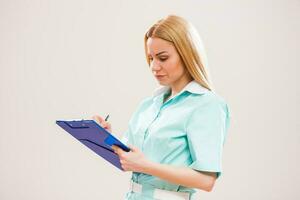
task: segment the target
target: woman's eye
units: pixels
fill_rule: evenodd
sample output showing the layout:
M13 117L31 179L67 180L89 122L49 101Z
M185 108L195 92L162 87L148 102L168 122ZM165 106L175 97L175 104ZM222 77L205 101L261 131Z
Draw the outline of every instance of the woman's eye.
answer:
M167 60L169 58L167 57L158 57L158 59L162 62ZM148 56L149 61L153 61L153 58L149 56L149 58Z
M163 57L165 58L160 58L160 61L165 61L169 58Z

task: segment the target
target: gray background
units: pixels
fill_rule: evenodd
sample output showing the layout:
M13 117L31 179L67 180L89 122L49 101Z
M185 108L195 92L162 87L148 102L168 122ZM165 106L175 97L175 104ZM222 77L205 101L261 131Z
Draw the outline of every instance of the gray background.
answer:
M97 114L104 116L109 113L114 133L120 137L127 127L128 121L140 100L150 95L158 85L147 66L144 56L143 36L148 27L159 19L169 14L178 14L190 20L200 32L206 47L210 71L217 93L226 99L232 111L232 121L223 155L223 176L217 182L212 192L199 191L198 199L228 199L233 200L274 199L299 199L300 166L299 161L299 146L300 142L299 129L299 70L300 0L210 1L125 1L117 0L111 1L47 0L43 1L1 0L0 5L0 133L0 199L7 200L25 199L38 200L122 199L128 189L129 172L123 173L106 162L74 139L55 124L55 119L82 118L89 119L92 115Z

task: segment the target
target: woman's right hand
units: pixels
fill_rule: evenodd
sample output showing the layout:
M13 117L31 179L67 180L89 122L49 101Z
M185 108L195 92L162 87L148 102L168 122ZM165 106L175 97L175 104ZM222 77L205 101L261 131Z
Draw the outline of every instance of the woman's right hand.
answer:
M91 118L96 122L102 127L111 133L112 132L111 125L110 123L104 120L104 118L102 118L102 117L98 115L95 115Z

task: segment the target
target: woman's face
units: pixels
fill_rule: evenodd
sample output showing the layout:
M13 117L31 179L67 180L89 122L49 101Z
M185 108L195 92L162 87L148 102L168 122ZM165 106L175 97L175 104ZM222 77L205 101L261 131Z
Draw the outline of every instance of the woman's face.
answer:
M147 41L147 49L148 55L150 62L150 67L153 74L160 84L170 86L175 85L182 80L186 79L189 75L176 49L173 44L165 40L158 38L154 38L150 37Z

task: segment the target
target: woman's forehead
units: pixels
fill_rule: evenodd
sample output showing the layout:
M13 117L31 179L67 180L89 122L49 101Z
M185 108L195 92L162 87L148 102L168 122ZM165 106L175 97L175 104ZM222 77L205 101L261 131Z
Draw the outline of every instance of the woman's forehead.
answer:
M175 49L174 45L170 42L167 41L160 38L155 38L149 37L147 41L147 49L148 53L152 54L156 54L164 51L165 52L170 53L174 51Z

